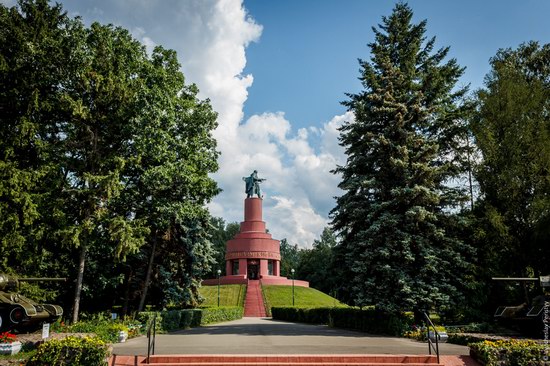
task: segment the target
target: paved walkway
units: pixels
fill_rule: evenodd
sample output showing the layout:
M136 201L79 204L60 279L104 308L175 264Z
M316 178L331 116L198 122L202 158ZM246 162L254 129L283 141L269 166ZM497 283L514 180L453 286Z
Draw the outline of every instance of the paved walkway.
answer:
M265 318L244 318L239 320L169 333L156 336L155 354L428 354L427 344L403 338L373 336L358 332L331 328L327 326L277 321ZM120 344L114 344L114 353L121 355L142 355L147 353L147 337L139 337ZM440 344L440 354L462 356L470 354L468 347L449 344Z

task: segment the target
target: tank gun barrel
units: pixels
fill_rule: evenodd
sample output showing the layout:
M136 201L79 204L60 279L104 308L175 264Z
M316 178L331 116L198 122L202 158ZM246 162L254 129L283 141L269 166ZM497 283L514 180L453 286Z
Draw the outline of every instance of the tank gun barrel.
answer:
M23 278L9 276L5 274L0 273L0 291L3 290L17 289L20 283L25 282L29 283L40 282L62 282L66 281L66 278L39 278L35 277Z
M28 278L15 278L19 281L24 282L64 282L68 279L64 278L42 278L34 277L30 277Z

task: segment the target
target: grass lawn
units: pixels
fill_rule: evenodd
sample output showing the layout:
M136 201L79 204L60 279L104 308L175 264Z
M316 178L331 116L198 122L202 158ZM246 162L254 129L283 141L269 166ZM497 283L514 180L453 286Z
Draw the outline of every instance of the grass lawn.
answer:
M295 293L294 294L295 306L308 307L324 307L345 306L336 299L322 292L312 288L301 287L295 286L294 289ZM268 286L263 286L263 290L265 298L268 304L267 305L268 308L282 306L292 306L292 286L282 286L270 285Z
M246 285L220 285L220 306L244 306L244 300L246 292ZM204 286L200 288L200 295L206 299L201 305L204 306L217 306L218 292L218 286Z

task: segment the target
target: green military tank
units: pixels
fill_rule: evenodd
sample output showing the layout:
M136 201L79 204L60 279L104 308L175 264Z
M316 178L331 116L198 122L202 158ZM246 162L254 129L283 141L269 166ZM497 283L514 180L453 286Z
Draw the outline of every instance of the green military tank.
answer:
M12 277L5 274L0 274L0 331L6 331L17 330L19 331L36 329L44 322L54 322L63 314L63 310L59 305L44 304L40 304L22 295L18 292L20 282L62 281L67 280L63 278L22 278Z

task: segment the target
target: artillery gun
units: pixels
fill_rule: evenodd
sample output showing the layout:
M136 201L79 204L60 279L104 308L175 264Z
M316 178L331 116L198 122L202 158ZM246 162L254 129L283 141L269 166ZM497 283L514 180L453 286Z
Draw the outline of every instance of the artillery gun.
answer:
M525 295L525 303L515 306L499 306L495 312L494 316L495 320L508 327L516 328L525 333L535 336L543 336L546 313L545 315L545 310L550 300L550 276L541 276L538 278L509 277L493 277L493 281L513 282L522 283ZM526 283L535 283L539 282L542 293L538 296L532 299L529 298Z
M11 277L5 274L0 274L0 331L12 330L16 329L20 331L35 328L44 322L54 322L63 314L63 310L59 305L44 304L40 304L24 296L19 293L19 284L22 282L37 282L66 281L66 278L21 278Z

